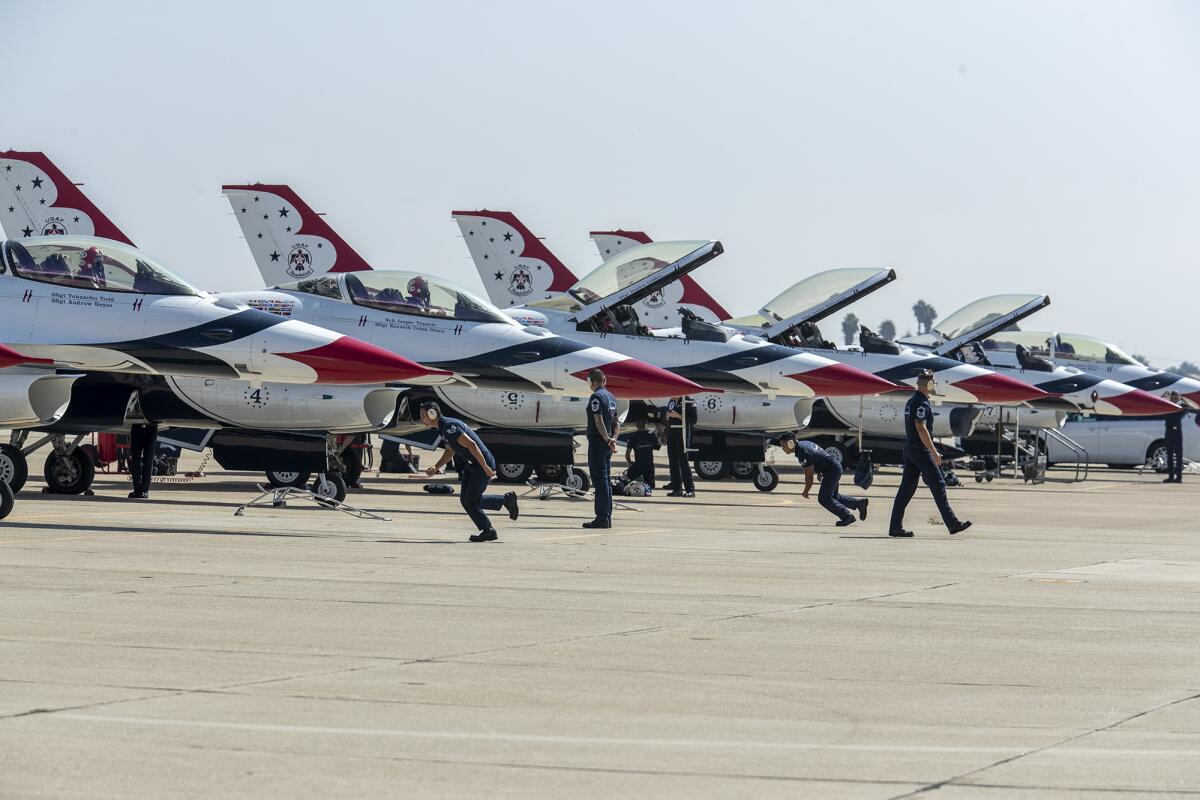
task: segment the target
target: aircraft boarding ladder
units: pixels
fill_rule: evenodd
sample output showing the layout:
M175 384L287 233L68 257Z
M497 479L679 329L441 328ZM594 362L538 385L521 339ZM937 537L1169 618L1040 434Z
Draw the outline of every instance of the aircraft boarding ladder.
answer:
M1084 447L1057 429L1051 428L1022 429L1020 425L1020 414L1018 409L1013 423L1001 423L996 426L997 438L996 464L1003 464L1007 459L1006 446L1011 446L1011 457L1014 478L1023 477L1026 482L1040 483L1047 480L1071 483L1086 480L1088 473L1088 453ZM1074 475L1070 477L1048 477L1045 441L1053 440L1074 454ZM1070 462L1060 462L1069 467Z

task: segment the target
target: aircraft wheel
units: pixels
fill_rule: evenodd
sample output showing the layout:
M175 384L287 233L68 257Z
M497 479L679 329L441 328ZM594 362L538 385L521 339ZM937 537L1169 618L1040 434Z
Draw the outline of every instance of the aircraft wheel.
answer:
M363 457L362 450L354 447L349 447L341 455L343 466L342 476L348 486L358 484L363 471Z
M19 492L26 482L28 477L28 463L26 457L19 448L9 444L0 444L0 481L8 485L11 489L13 494Z
M347 486L341 475L334 473L319 473L314 480L309 488L314 493L320 498L335 500L339 502L344 501L347 493Z
M752 479L757 471L757 465L753 462L735 461L730 463L730 471L734 478L745 480Z
M498 482L519 484L525 483L533 472L533 467L526 464L501 463L497 465L497 474L496 478Z
M777 471L771 466L763 466L753 477L753 482L756 489L763 492L769 492L774 490L777 486L779 482L779 476Z
M0 481L0 519L4 519L10 514L14 507L15 503L14 493L7 483Z
M572 467L569 475L565 478L563 482L568 488L582 492L588 491L591 487L590 479L586 471L578 467Z
M47 457L44 468L44 475L49 492L59 494L81 494L89 489L95 477L95 465L84 451L77 449L67 455L61 455L52 451Z
M834 442L824 448L825 452L844 470L845 470L850 460L848 457L848 449L840 443Z
M728 477L730 470L729 463L722 461L706 460L698 459L694 462L695 472L700 479L710 481L717 481Z
M546 464L537 466L533 469L540 481L546 483L563 483L566 479L568 475L568 468L563 465L553 465Z
M1156 473L1163 473L1167 472L1167 447L1165 441L1159 440L1152 443L1148 449L1146 461L1147 465L1153 468Z
M267 482L273 487L280 488L289 486L297 488L303 488L307 483L312 473L305 472L276 470L268 470L266 473Z
M981 474L976 474L975 477L975 482L978 483L982 483L983 481L983 475Z

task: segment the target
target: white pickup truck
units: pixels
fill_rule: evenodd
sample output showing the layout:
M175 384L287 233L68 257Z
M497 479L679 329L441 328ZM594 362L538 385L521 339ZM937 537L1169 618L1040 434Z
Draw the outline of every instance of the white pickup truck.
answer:
M1059 431L1083 447L1088 452L1088 462L1104 464L1114 468L1128 468L1149 464L1158 472L1166 471L1165 423L1162 417L1085 417L1079 414L1070 414ZM1200 462L1200 418L1195 411L1185 414L1183 421L1184 458ZM1053 439L1045 439L1048 462L1073 463L1076 457L1067 447Z

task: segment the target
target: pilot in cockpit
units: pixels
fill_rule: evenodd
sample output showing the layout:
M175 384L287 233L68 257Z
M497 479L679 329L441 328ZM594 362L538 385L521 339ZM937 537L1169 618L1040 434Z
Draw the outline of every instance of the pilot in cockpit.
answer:
M408 296L405 300L408 304L416 306L422 310L429 311L431 302L430 298L431 296L427 280L418 275L408 282Z
M106 284L103 262L104 258L102 253L98 247L91 246L81 254L78 276L83 284L89 282L96 288L104 288Z

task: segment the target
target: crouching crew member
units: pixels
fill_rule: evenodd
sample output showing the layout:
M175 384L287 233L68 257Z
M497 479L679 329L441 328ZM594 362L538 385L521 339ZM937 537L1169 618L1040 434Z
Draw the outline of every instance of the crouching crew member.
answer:
M431 477L439 473L453 457L459 475L461 505L480 532L469 537L472 542L494 541L499 537L484 510L507 509L511 520L517 520L519 512L516 494L512 492L501 495L484 493L495 474L495 460L476 432L462 420L443 416L437 403L428 400L420 407L420 420L426 427L437 428L446 448L436 464L425 471Z
M637 430L627 438L626 460L631 466L627 473L629 480L639 480L645 482L652 490L655 486L654 452L661 447L656 433L647 429L646 420L639 420L636 424Z
M1167 414L1165 418L1165 439L1167 450L1167 467L1168 477L1162 481L1166 483L1182 483L1183 451L1183 420L1185 416L1185 412L1181 407L1179 411ZM1177 404L1181 403L1181 398L1178 392L1172 391L1167 399Z
M619 429L617 418L617 404L614 396L605 388L606 378L601 369L592 369L589 374L589 382L593 392L588 401L587 422L588 466L594 493L594 520L582 524L583 528L611 529L612 501L612 487L610 479L611 456L616 452Z
M889 537L912 537L914 532L903 529L903 518L906 507L914 495L919 476L929 488L950 534L956 534L970 527L971 521L959 521L948 503L945 480L940 468L942 458L935 447L932 437L933 413L929 398L934 388L934 376L931 370L922 370L917 379L917 389L905 405L904 418L906 440L903 450L903 474L891 515Z
M786 434L781 440L780 445L786 453L795 454L805 473L805 483L802 496L808 499L814 479L814 472L819 472L821 476L821 486L818 493L818 503L839 518L836 526L843 527L852 524L855 519L850 509L858 510L859 519L866 520L869 499L839 494L839 483L842 476L842 470L839 464L822 448L810 441L796 441L794 434Z

